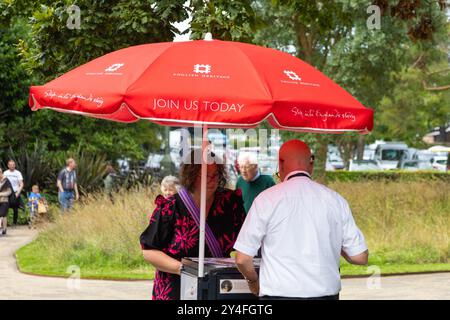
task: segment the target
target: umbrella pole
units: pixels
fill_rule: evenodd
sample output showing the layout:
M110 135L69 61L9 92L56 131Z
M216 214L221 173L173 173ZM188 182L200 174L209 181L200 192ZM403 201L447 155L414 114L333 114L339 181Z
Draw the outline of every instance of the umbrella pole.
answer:
M208 142L207 135L208 127L205 123L202 128L202 146L201 169L201 188L200 211L200 224L199 247L199 258L198 277L201 278L204 276L204 262L205 240L205 233L206 211L206 203L207 171L207 165L206 160L207 154Z

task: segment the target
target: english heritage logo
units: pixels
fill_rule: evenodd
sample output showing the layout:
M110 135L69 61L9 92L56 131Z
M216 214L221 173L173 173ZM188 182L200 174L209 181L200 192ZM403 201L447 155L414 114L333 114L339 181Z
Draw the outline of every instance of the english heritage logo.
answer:
M292 80L296 81L300 81L302 80L294 71L288 70L284 70L284 72L288 78L289 77Z
M289 80L281 79L281 83L288 84L300 85L316 87L320 87L321 86L317 83L312 83L303 81L301 77L298 74L298 73L292 70L285 69L283 72L286 78L290 79Z
M124 63L116 63L111 65L105 69L105 72L114 72L123 67L124 65Z
M231 78L230 75L221 74L217 74L212 72L213 68L210 64L202 64L198 63L193 65L193 67L192 72L174 72L172 75L175 77L201 78L203 78L222 79L227 80Z
M123 75L123 73L119 71L120 72L116 72L120 69L126 64L122 63L115 63L106 67L103 72L86 72L86 75L91 76L100 76L104 75L113 76L119 76Z
M197 73L201 73L208 74L211 72L211 66L208 64L196 64L195 63L193 72Z

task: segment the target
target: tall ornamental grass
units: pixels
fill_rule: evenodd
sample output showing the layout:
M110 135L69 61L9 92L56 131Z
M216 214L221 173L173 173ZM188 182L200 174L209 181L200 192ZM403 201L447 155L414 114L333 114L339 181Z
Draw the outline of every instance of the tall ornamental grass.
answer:
M340 193L349 203L357 223L365 235L371 254L371 263L380 265L387 264L406 264L449 263L450 251L450 205L449 201L450 185L443 181L428 181L394 182L369 181L365 182L333 182L328 185ZM94 270L101 276L103 270L113 270L116 274L125 273L145 274L151 270L148 264L144 262L139 243L139 236L148 224L149 217L154 208L155 191L151 189L134 189L115 194L114 205L106 195L98 194L89 196L76 206L71 213L57 218L55 222L46 225L37 239L27 249L27 269L37 271L42 270L46 273L63 272L69 265L76 265L87 270Z

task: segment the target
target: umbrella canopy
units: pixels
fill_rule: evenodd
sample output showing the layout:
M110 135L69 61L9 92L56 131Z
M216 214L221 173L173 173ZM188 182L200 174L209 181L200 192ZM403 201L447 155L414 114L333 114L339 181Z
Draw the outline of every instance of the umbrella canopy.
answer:
M365 107L343 89L312 66L288 54L276 50L243 43L212 40L158 43L135 46L110 53L83 65L42 86L31 86L29 104L33 110L48 108L58 111L123 122L133 122L139 119L146 119L162 125L181 126L201 125L203 132L202 151L207 149L207 128L253 128L266 119L273 127L286 130L325 133L341 133L347 131L367 133L373 128L373 111ZM199 277L203 277L205 237L207 165L202 157L201 180L201 210L199 231Z
M274 128L306 132L339 133L349 130L367 134L373 127L373 111L365 107L343 89L315 68L289 54L272 49L244 43L214 40L210 41L195 41L158 43L135 46L112 52L83 65L42 86L32 86L30 92L30 105L32 109L51 108L59 111L124 122L132 122L143 118L163 125L182 126L192 126L198 124L206 124L211 128L223 127L252 128L267 119Z

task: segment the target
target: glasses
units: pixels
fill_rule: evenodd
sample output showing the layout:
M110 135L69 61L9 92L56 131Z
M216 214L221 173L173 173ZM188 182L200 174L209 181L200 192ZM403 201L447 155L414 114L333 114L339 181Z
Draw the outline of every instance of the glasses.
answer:
M207 181L209 182L213 181L217 179L219 175L216 173L213 175L207 175Z
M251 165L239 166L240 171L248 171L253 169L256 168L257 165L255 164L249 164Z
M279 179L281 180L281 178L279 173L279 169L278 167L276 173L275 171L275 176ZM313 163L315 161L315 157L316 156L312 155L310 157L310 163ZM280 159L280 162L282 162L285 160Z

